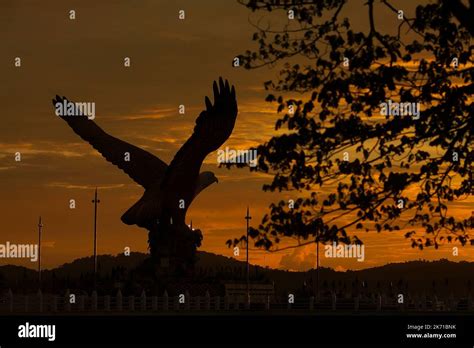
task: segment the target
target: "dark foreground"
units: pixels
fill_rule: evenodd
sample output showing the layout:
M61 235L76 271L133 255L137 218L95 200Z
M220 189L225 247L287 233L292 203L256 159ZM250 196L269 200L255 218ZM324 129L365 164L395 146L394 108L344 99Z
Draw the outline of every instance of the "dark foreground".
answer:
M201 345L238 346L256 345L289 346L303 345L314 346L339 344L351 346L373 344L378 345L398 345L402 344L432 346L438 345L461 346L472 346L474 321L474 316L467 314L404 313L382 314L340 314L288 315L236 312L222 315L195 314L191 315L154 315L114 316L92 315L6 316L0 317L1 347L7 347L31 345L36 346L74 346L97 345L130 346L152 345L157 346L180 344L195 346ZM27 323L31 325L54 325L55 332L54 341L48 341L48 338L19 337L19 328Z

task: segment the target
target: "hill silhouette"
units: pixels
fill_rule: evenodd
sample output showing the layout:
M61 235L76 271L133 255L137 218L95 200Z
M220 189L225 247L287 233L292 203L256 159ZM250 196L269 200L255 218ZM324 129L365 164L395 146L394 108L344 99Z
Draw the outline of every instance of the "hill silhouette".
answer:
M472 292L472 283L474 275L474 262L454 262L442 259L437 261L411 261L403 263L388 264L383 266L354 271L338 271L328 268L320 268L320 291L325 292L334 291L347 295L359 293L381 293L392 294L397 293L428 294L464 296ZM193 286L197 284L222 284L228 282L245 282L246 263L235 259L202 251L198 255L195 277L180 283L180 287ZM134 271L149 255L135 252L128 255L98 255L98 279L104 291L115 291L119 288L124 289L126 284L136 282ZM73 288L87 290L93 279L93 257L85 257L42 272L42 288L46 291L58 292ZM297 272L274 269L251 265L250 276L252 282L274 283L276 294L284 295L290 292L311 295L315 285L316 271ZM15 292L33 292L38 290L37 271L22 266L6 265L0 267L0 288L4 291L10 288ZM136 283L132 288L137 288Z

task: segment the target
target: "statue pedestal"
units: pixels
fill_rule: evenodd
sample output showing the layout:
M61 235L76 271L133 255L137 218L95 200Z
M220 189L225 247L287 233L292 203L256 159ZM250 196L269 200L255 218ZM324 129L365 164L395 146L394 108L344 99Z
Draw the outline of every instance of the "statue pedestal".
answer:
M196 257L197 248L201 245L202 238L202 234L200 230L192 230L186 225L160 225L158 224L149 230L149 240L151 259L153 261L155 273L159 276L187 276L192 274Z

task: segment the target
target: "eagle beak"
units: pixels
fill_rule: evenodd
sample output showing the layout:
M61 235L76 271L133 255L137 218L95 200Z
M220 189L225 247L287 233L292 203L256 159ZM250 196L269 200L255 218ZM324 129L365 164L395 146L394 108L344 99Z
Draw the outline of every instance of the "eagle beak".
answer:
M215 178L215 182L218 183L219 183L219 182L216 176Z

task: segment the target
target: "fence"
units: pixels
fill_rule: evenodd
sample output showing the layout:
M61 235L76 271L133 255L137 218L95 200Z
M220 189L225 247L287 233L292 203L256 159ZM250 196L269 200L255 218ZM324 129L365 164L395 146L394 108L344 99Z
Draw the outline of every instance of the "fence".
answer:
M305 298L295 297L294 302L289 303L288 298L270 296L264 301L248 303L242 296L210 296L208 292L203 296L191 296L187 293L177 296L169 296L166 292L161 296L147 296L145 292L138 296L123 296L119 289L115 296L98 296L95 291L90 295L75 295L68 292L64 295L44 294L40 291L33 295L15 295L10 291L5 295L0 297L0 313L53 313L58 312L91 313L95 312L99 313L118 312L126 313L155 312L159 313L186 312L218 312L248 310L257 311L314 312L381 312L426 311L474 311L474 303L471 297L456 299L452 296L444 299L439 299L435 296L431 297L406 295L403 303L399 303L397 298L389 297L382 295L376 295L369 297L338 297L333 292L332 296L317 299L313 297Z

